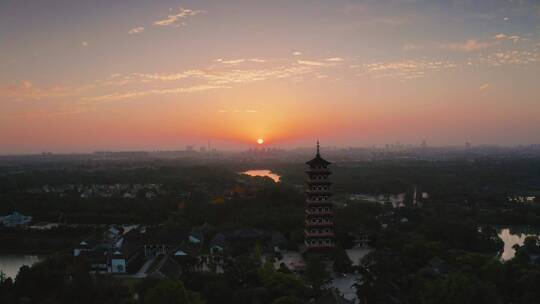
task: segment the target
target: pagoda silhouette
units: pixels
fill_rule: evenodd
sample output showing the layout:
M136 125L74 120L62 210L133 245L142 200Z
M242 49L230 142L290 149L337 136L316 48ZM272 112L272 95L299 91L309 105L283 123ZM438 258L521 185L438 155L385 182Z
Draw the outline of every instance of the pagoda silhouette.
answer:
M332 184L329 179L331 172L328 167L331 163L321 157L319 141L317 139L317 146L315 158L305 163L310 167L306 172L308 178L307 180L305 212L305 223L304 240L307 251L315 251L333 249L335 248L334 219L334 203L329 199L332 195L331 188Z

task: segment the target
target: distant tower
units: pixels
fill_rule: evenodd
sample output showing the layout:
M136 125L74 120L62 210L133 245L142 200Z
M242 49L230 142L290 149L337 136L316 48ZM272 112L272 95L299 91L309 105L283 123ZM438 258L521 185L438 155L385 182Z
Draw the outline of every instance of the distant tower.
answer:
M308 176L306 193L305 244L308 250L313 249L330 249L335 247L334 222L334 205L330 198L332 194L330 189L331 185L329 178L331 171L327 168L331 163L322 158L320 154L320 150L319 141L317 141L316 157L306 163L310 167L306 172Z

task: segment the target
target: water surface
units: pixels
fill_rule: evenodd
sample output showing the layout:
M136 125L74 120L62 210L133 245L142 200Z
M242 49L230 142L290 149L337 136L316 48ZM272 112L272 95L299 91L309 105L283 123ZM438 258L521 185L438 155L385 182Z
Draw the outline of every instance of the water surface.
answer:
M505 261L512 259L515 255L515 251L512 247L517 244L521 246L527 236L536 236L540 235L540 229L534 229L526 227L508 227L500 229L498 234L504 243L504 248L501 257L502 260Z
M36 255L29 255L7 254L0 256L0 270L8 277L15 278L19 270L19 268L25 265L30 266L41 260L41 257Z
M241 174L250 175L248 176L253 176L268 177L272 179L276 183L280 181L281 176L272 172L269 170L246 170L248 171L241 172Z

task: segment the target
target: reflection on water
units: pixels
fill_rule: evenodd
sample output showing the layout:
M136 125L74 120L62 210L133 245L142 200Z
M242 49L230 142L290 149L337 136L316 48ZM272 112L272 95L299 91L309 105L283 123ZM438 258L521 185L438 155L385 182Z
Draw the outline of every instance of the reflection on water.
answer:
M25 265L30 266L38 262L41 258L35 255L0 255L0 270L8 277L15 278L19 270L19 268Z
M500 230L498 235L502 239L504 243L504 247L503 252L501 258L504 261L511 259L515 256L515 251L512 247L517 244L521 246L524 242L525 238L528 236L535 236L539 233L530 229L523 229L515 228L510 228L504 228Z
M268 177L272 179L276 183L280 181L280 176L276 174L271 172L270 170L248 170L241 173L251 176L255 176Z

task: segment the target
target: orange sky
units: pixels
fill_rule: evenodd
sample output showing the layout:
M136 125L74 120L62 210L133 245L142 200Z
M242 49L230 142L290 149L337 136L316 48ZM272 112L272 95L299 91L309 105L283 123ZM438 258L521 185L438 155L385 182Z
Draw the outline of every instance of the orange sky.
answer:
M287 148L310 144L318 137L327 145L368 146L397 142L418 144L424 139L434 145L461 145L466 142L510 145L540 143L540 107L538 79L540 72L540 5L534 1L491 1L484 3L465 1L273 1L142 1L76 3L67 0L35 1L6 0L0 4L0 153L71 152L102 150L139 150L182 149L187 145L206 145L208 141L220 149L243 149L253 145L258 138L264 138L266 146Z

